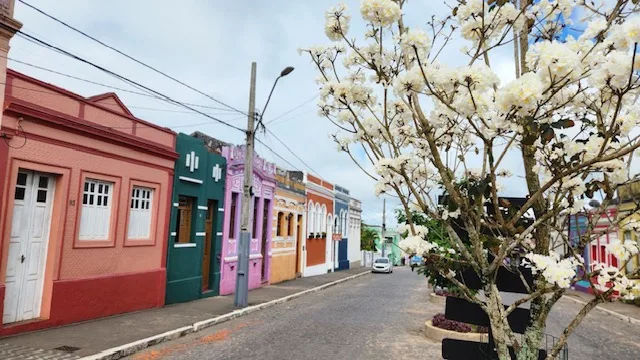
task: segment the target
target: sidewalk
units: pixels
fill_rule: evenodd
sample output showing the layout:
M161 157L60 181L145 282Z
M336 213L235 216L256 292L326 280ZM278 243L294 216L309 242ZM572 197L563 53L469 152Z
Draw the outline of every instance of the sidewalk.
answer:
M230 295L209 298L178 304L171 305L161 308L126 314L45 330L0 339L0 359L70 359L97 354L105 350L181 328L192 326L196 323L238 310L233 306L234 296ZM369 268L357 268L313 277L297 279L249 291L249 306L262 304L356 275L370 272ZM59 352L58 357L45 357L44 354L58 353L55 349L63 346L79 348L71 353Z
M640 324L640 307L630 304L626 304L619 301L612 302L602 303L596 307L596 310L604 311L625 321ZM569 289L564 296L578 302L586 303L593 299L593 295L579 291Z

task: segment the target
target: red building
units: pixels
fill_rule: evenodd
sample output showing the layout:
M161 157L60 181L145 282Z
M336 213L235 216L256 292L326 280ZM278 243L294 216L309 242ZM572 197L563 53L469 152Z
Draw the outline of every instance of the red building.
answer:
M6 78L0 147L0 306L3 316L0 335L7 335L164 305L166 275L166 252L174 163L177 157L175 150L175 133L134 117L116 95L112 93L86 98L11 70L6 71L6 66L0 71Z
M331 255L333 241L332 240L334 197L334 186L326 181L322 179L309 174L305 174L304 179L307 195L307 235L305 247L305 263L303 276L311 276L323 274L333 267Z

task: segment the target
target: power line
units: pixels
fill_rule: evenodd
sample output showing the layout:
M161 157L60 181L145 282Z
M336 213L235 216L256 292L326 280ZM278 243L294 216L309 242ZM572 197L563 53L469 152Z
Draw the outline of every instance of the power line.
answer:
M71 98L70 95L36 89L20 86L11 83L11 87L14 88L41 93L58 96L61 96ZM198 123L188 124L173 126L165 126L170 128L178 128L211 124L215 121L210 121L208 122L202 122ZM100 126L101 128L118 129L129 129L132 127L128 126L118 127L114 127ZM233 121L245 118L243 114L242 116L237 117L227 120L229 121ZM144 126L152 128L148 125L143 124L139 124L138 126ZM161 125L153 124L159 127L165 127ZM3 82L0 82L0 84L7 84ZM161 110L160 108L155 110ZM190 112L184 112L187 113L192 113Z
M292 154L303 164L308 168L314 173L320 177L322 178L322 176L310 166L289 148L286 144L275 135L272 131L265 127L265 130L270 134Z
M166 73L151 66L127 54L118 49L113 47L82 31L53 16L34 6L22 0L18 0L23 4L29 7L47 17L80 34L102 45L149 69L170 79L202 95L203 95L217 103L244 115L248 115L247 113L237 109L185 83L171 76Z
M281 118L286 115L302 107L312 101L316 99L319 95L320 94L317 94L311 98L307 100L301 104L291 109L272 119L265 123L265 125L266 125L270 124L276 120Z
M161 100L165 100L157 96L137 91L127 89L94 81L54 70L47 68L6 56L0 55L0 57L5 58L14 62L45 71L77 80L92 84L101 86L112 89L137 95L149 97ZM184 102L180 102L187 105L205 108L218 110L223 111L233 111L223 108L210 106L190 103ZM134 107L133 105L128 107Z
M285 162L295 170L298 171L300 171L297 167L287 160L277 153L270 147L266 145L266 144L256 137L255 136L255 141L261 144L265 147L273 154Z
M145 86L126 77L118 74L99 65L93 63L79 56L74 55L65 50L50 44L33 36L26 34L19 30L16 32L25 38L25 36L40 44L40 46L46 47L52 50L55 50L67 56L89 65L119 79L155 94L163 100L183 107L200 114L228 127L235 129L242 132L246 132L246 130L209 115L203 112L185 104L175 100L157 91Z

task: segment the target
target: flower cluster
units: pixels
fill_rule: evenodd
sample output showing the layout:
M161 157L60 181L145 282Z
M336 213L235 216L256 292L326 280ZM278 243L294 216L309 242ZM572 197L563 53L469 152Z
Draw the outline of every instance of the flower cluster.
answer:
M547 283L556 285L562 288L567 288L571 286L572 281L576 276L576 268L583 263L582 259L568 258L560 259L559 255L551 251L549 256L538 254L528 253L523 261L526 266L532 269L532 274L541 274Z
M529 68L538 72L546 83L551 83L555 81L572 80L579 78L582 74L582 65L580 55L570 43L563 43L556 41L542 41L533 45L527 53L526 62Z
M338 41L342 39L343 35L347 34L349 27L350 15L346 14L347 6L343 4L332 7L326 11L325 16L325 33L330 40L334 41Z
M612 289L620 294L625 300L632 300L639 296L640 296L640 282L635 282L631 281L617 268L601 263L595 263L593 266L593 272L596 277L597 286L601 291L605 291L609 289Z
M456 15L461 27L461 32L464 38L470 40L478 40L482 33L486 38L493 39L500 37L505 29L515 28L517 30L522 29L526 18L516 8L512 3L508 2L500 6L489 6L485 0L468 0L458 7Z
M538 106L538 102L543 98L544 86L540 78L536 73L528 72L499 89L496 95L496 102L499 109L506 113L514 110L521 115L527 115Z
M426 55L429 51L431 47L431 40L424 31L418 28L411 28L400 37L400 44L404 52L411 57L415 56L417 52L417 56L421 59L425 59Z
M390 26L390 25L399 20L402 14L400 7L397 3L391 0L362 0L360 10L363 18L375 26L384 27Z
M637 246L634 242L628 241L623 243L619 241L613 241L605 246L607 252L613 255L621 261L625 261L637 254L639 250Z
M424 240L424 237L416 235L414 236L408 236L400 241L398 245L405 253L410 254L416 254L423 255L428 253L433 249L437 248L437 245L428 241Z

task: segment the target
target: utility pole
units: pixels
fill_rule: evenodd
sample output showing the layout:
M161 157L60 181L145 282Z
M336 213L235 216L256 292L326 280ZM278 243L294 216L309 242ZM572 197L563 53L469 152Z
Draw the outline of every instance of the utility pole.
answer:
M385 257L386 253L386 239L385 235L386 231L386 199L383 199L383 210L382 229L382 257Z
M256 80L256 62L252 62L248 116L244 168L244 176L243 195L241 207L241 227L240 240L238 246L238 258L236 284L234 303L236 307L246 307L248 304L248 281L249 271L250 241L251 235L249 227L250 219L250 208L252 196L252 184L253 180L252 176L253 164L255 127L255 102Z

